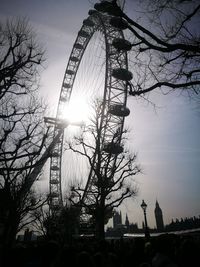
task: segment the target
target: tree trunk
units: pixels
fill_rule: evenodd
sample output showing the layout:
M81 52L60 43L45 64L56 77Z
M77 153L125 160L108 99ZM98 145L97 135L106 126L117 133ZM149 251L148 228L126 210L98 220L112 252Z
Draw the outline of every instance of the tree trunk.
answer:
M100 216L99 223L99 235L98 239L100 240L104 240L105 238L104 223L104 216L102 216L101 218Z
M104 240L105 238L104 223L102 220L102 218L99 218L96 222L96 237L98 241Z
M102 203L101 207L95 212L97 212L96 221L96 228L97 234L96 232L97 240L99 240L100 241L105 239L105 232L104 228L105 222L105 216L104 203Z
M9 249L13 247L15 243L16 239L17 229L18 229L19 221L18 214L14 211L9 209L7 217L4 223L3 229L2 240L2 244L5 249Z

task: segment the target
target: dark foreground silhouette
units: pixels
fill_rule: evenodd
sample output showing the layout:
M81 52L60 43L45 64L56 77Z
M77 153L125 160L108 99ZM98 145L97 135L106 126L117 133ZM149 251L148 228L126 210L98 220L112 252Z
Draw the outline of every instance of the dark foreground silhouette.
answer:
M72 244L61 247L55 242L51 241L48 242L32 243L27 244L23 243L19 243L12 249L1 254L1 266L26 267L62 267L67 266L80 267L123 267L127 266L134 267L177 267L175 266L182 267L199 266L200 260L200 235L187 236L164 235L152 238L148 243L144 239L139 238L128 240L114 240L98 242L94 240L75 240Z

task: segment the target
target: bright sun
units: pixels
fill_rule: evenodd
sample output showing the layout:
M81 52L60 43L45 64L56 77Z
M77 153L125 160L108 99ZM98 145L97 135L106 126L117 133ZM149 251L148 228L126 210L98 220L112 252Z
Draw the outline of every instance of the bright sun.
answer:
M88 104L85 98L76 96L78 97L71 99L67 107L64 108L63 113L63 119L65 119L71 123L71 124L82 123L80 122L86 123L89 119L90 113L90 109Z

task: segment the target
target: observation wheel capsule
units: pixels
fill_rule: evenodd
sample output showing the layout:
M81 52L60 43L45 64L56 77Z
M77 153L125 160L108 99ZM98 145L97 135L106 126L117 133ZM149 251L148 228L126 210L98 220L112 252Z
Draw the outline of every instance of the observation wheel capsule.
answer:
M130 114L130 110L126 107L123 105L115 104L117 105L111 105L108 110L109 113L116 116L122 117L126 117Z

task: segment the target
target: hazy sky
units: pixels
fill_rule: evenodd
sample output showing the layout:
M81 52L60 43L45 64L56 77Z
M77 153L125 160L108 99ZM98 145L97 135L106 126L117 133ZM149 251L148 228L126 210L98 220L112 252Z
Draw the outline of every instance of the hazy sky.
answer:
M143 169L143 175L138 175L137 180L139 187L139 192L138 197L134 200L124 204L122 208L123 214L128 213L131 222L138 222L140 226L143 219L143 214L140 205L143 198L148 205L147 212L148 221L151 227L155 227L154 211L156 198L158 200L163 211L164 219L165 223L169 223L172 218L177 218L195 216L200 215L200 143L199 139L200 129L200 112L196 109L194 104L190 103L187 99L174 95L163 96L160 94L155 94L152 98L158 107L155 112L154 108L143 101L136 101L130 97L128 103L131 113L127 120L126 124L131 129L129 146L132 151L138 152L138 161L141 165ZM45 69L42 73L41 80L41 95L47 99L50 104L51 108L50 114L54 117L61 85L68 58L78 31L87 15L88 11L92 6L95 1L81 0L45 0L41 1L37 0L9 0L1 0L0 15L1 19L8 17L24 16L28 18L36 31L38 35L38 40L46 49L46 58ZM133 4L129 7L133 8Z

